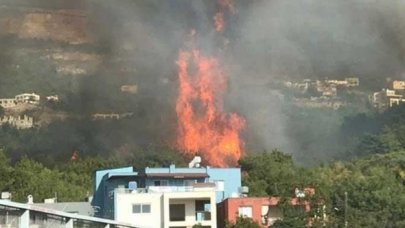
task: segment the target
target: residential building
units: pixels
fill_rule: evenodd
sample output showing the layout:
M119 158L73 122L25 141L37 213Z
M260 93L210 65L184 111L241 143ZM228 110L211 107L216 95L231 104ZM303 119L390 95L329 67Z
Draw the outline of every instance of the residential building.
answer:
M338 86L349 87L358 87L360 83L359 82L359 78L353 77L349 78L345 78L344 80L326 80L324 81L326 84Z
M405 81L395 80L393 81L392 82L392 89L395 90L405 90Z
M120 91L124 93L128 93L135 94L138 92L138 85L134 84L132 85L123 85L120 87Z
M247 217L252 219L262 227L266 227L271 226L274 222L283 218L283 214L281 208L279 207L280 197L239 197L235 198L229 198L218 204L217 206L218 227L224 227L226 221L232 222L236 221L238 217ZM311 208L309 202L304 199L306 194L314 194L314 190L309 188L302 191L296 191L295 197L290 199L290 204L294 206L299 210L308 212Z
M402 94L398 94L397 95L396 90L385 89L383 89L379 92L375 92L370 98L371 102L376 109L380 111L383 111L395 105L399 105L400 103L405 102L405 98Z
M38 94L32 93L24 93L15 96L15 101L16 99L17 103L24 103L35 104L39 104L40 100L40 96Z
M168 228L173 227L185 227L190 228L197 224L213 228L217 227L215 189L215 183L195 183L187 186L152 186L142 189L132 189L117 188L114 192L114 219L121 222L134 223L144 226Z
M15 99L11 98L3 98L5 99L0 99L0 106L6 109L15 107L17 105L17 101Z
M29 204L18 203L7 200L0 200L0 227L13 228L39 228L43 227L62 228L87 227L102 228L127 228L144 227L137 225L110 220L87 216L50 209L35 205Z
M144 221L153 222L154 227L191 227L196 224L200 223L205 226L210 227L216 227L216 204L229 197L236 197L240 196L241 179L241 173L239 168L222 168L200 167L200 158L192 161L188 167L183 167L179 168L174 165L164 168L148 168L136 173L132 167L127 167L108 170L101 170L96 172L94 197L93 198L92 205L97 208L97 216L129 222L133 221L137 223Z
M18 117L12 116L8 116L0 117L0 126L4 124L9 124L9 125L18 129L26 129L31 128L34 126L34 122L32 117L29 117L25 115L23 117L19 116Z
M59 102L59 96L57 95L49 95L51 96L46 96L46 100L49 102Z
M123 118L127 118L133 116L133 113L124 113L120 114L116 113L106 114L101 113L97 113L92 115L92 120L118 120Z

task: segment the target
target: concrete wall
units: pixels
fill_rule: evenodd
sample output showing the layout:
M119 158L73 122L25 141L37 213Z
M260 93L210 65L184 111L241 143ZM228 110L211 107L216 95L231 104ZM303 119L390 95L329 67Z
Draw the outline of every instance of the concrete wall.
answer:
M235 194L238 194L238 190L241 185L241 172L240 168L226 168L228 169L220 168L207 168L207 172L210 177L209 178L209 182L222 181L224 181L224 191L217 191L216 196L217 203L218 203L225 199L230 197Z
M122 168L110 169L106 170L102 170L96 171L94 179L94 192L93 199L91 203L94 206L99 207L99 211L96 214L96 216L101 216L104 214L103 209L105 208L104 201L105 203L105 198L108 197L108 192L106 192L106 186L105 181L106 183L108 173L113 172L120 173L120 172L124 173L129 172L133 172L133 167L124 167Z
M115 220L122 222L129 223L133 223L143 227L151 227L156 228L163 227L163 217L162 202L163 202L161 193L136 194L120 193L115 193L115 205L119 205L115 209ZM133 204L150 204L151 208L151 213L133 213L132 208Z
M204 226L209 226L212 228L217 228L216 221L217 223L216 210L216 202L215 193L212 188L211 191L186 192L184 193L165 193L163 197L164 213L164 228L175 227L191 227L199 223ZM206 200L210 200L211 208L211 220L207 221L196 221L195 200ZM185 204L185 212L186 216L185 221L170 222L170 214L169 205L171 204Z

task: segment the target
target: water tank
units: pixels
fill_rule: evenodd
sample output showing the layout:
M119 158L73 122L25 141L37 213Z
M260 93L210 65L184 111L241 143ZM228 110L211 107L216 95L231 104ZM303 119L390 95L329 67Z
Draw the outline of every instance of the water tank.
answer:
M136 190L137 188L137 182L136 181L132 181L128 183L128 189L131 190Z
M241 186L243 187L239 187L239 193L242 194L248 194L249 192L249 187L245 186Z
M189 164L189 168L199 168L200 166L200 164L202 160L200 156L195 156L191 162Z

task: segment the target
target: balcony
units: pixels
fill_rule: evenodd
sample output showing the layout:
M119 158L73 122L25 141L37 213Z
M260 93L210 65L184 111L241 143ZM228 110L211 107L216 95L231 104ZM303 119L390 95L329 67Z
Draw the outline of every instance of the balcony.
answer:
M207 211L197 211L196 214L196 221L200 222L205 221L210 221L211 219L211 212Z

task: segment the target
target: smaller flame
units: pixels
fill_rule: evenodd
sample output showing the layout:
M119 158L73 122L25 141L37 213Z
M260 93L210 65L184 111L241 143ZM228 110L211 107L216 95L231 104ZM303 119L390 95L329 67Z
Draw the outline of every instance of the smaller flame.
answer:
M213 19L214 19L214 23L215 29L217 32L222 32L225 26L224 14L220 12L219 12L217 13L216 13Z
M78 159L78 155L79 156L77 151L74 151L72 155L70 160L72 161L76 161Z

